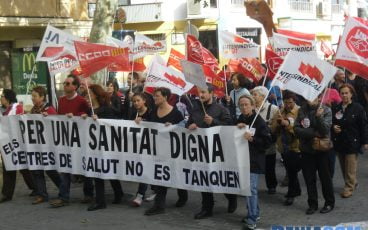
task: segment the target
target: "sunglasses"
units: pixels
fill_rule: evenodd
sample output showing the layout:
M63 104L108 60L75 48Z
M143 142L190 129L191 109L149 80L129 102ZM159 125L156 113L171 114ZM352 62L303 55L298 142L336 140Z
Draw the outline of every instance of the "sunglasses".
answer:
M64 82L63 85L66 86L72 85L72 83L70 82Z

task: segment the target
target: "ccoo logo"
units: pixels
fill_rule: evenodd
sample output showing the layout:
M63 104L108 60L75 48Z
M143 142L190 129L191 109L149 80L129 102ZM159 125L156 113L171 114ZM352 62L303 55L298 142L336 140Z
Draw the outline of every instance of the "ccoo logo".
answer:
M368 29L363 27L354 27L348 34L346 40L346 44L349 50L366 59L368 58Z

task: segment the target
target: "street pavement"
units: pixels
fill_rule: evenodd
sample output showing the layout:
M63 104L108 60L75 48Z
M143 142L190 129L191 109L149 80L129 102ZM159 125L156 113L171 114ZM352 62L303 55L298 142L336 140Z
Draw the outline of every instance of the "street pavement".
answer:
M142 229L162 230L191 229L206 229L210 230L221 229L244 229L241 219L246 215L245 197L238 197L238 208L234 214L227 214L227 201L223 194L215 194L215 200L214 217L197 221L193 219L194 214L200 210L201 204L201 195L197 192L190 192L188 204L182 208L176 208L175 204L177 197L175 188L168 191L166 213L154 216L143 216L144 211L153 204L145 201L140 208L129 207L129 202L137 191L137 184L129 182L122 183L125 194L123 203L118 205L111 204L113 197L110 184L106 182L106 194L108 205L106 209L90 212L86 210L88 205L79 203L83 197L81 184L72 184L71 195L71 205L55 209L50 207L48 203L36 205L31 204L33 198L28 196L30 192L26 187L20 174L18 172L16 191L12 201L0 204L0 230L18 230L22 229L43 230L63 230L86 229L91 230ZM343 182L339 165L337 160L334 181L334 187L336 199L335 209L327 214L316 213L312 215L305 215L307 204L306 188L301 172L299 176L302 188L302 196L298 197L292 206L287 207L282 205L286 191L286 187L277 187L277 193L273 195L268 195L263 176L260 180L259 192L261 219L256 228L269 229L273 225L290 226L322 226L329 225L334 226L341 223L361 222L362 229L368 229L368 155L360 155L358 161L358 173L359 187L351 198L344 199L339 196L343 186ZM48 180L48 190L51 198L57 197L57 188ZM277 167L278 180L281 181L285 173L282 165L278 160ZM321 209L324 202L322 196L319 182L317 182L319 186L319 204Z

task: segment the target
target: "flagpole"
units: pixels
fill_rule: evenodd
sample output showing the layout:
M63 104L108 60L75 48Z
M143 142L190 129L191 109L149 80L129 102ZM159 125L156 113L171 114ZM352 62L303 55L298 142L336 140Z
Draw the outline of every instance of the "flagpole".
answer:
M200 98L200 91L198 87L196 86L198 92L199 100L202 106L202 110L203 109L205 115L207 115L204 105L201 99Z
M92 115L95 115L92 103L90 92L89 86L87 82L86 78L84 78L85 84L87 88L87 91L90 103Z
M134 75L134 53L132 56L132 61L131 76L131 81L130 88L130 92L132 92L133 83Z
M262 86L265 86L266 81L268 74L268 70L269 72L268 68L267 68L263 81Z
M227 79L225 67L225 64L223 67L224 76L225 76L224 80L225 86L225 91L227 97L228 95L227 80Z

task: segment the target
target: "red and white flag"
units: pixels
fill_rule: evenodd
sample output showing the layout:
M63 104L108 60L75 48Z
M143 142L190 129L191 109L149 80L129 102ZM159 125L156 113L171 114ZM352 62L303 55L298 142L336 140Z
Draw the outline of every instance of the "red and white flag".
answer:
M246 58L244 57L254 58L259 57L259 45L248 40L240 36L227 31L220 31L219 35L221 47L221 52L224 58L232 59L233 58Z
M187 59L188 61L203 65L204 64L211 66L214 70L218 68L218 62L216 58L210 51L203 47L201 43L197 40L197 38L192 35L187 34L189 35L186 35L186 53Z
M368 21L358 18L349 17L346 22L345 27L342 38L339 44L336 55L335 65L343 67L356 74L368 80Z
M289 51L297 51L303 53L316 53L316 42L313 40L302 39L294 37L283 35L278 33L274 33L272 38L271 39L271 40L273 44L273 49L275 53L282 57L286 56Z
M180 60L186 60L185 55L176 50L172 48L171 49L170 54L167 62L167 66L172 66L176 68L178 70L182 71L182 66L181 68Z
M257 58L243 58L241 59L232 59L230 60L228 65L231 72L237 72L242 74L247 78L256 83L261 80L265 73L263 67Z
M312 101L318 97L318 95L322 93L332 79L338 69L327 62L319 59L316 55L306 53L302 53L294 51L290 51L286 57L283 63L279 69L272 83L273 86L279 86L281 90L288 90L293 92L302 96L307 100Z
M323 53L324 53L324 57L327 58L334 54L333 50L323 41L321 41L320 48Z
M306 40L312 40L312 41L316 39L316 35L314 34L306 33L295 31L288 30L282 29L277 29L277 33L280 34L287 36L301 39Z
M268 69L267 73L267 77L271 79L273 79L282 63L283 63L283 59L270 49L266 48L266 54L265 56L267 69Z
M152 60L150 65L148 69L147 76L145 83L145 87L165 87L170 89L172 93L176 94L180 96L189 91L194 85L186 81L184 75L180 72L170 67L168 67L162 64L163 60L160 56L156 55Z
M74 41L77 54L80 66L82 70L84 77L87 77L96 72L114 63L118 63L121 65L129 65L129 48L122 48L103 45L85 42Z
M37 54L36 61L55 61L59 57L63 55L69 55L73 56L76 61L76 53L74 45L74 41L82 41L82 39L78 37L63 31L52 26L48 25L45 32L41 42L39 50Z

